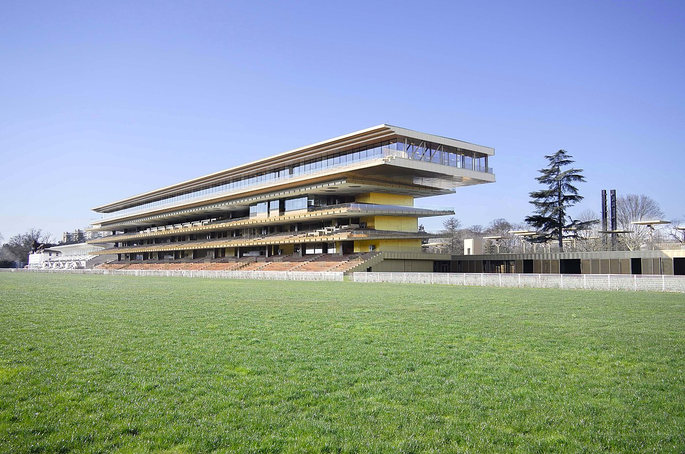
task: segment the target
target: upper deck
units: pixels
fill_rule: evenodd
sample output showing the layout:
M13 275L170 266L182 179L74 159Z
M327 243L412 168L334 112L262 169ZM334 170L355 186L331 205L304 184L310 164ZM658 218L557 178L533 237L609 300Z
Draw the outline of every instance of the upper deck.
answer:
M494 182L494 174L488 164L488 157L494 155L494 149L457 140L413 131L388 125L382 125L342 136L243 165L134 196L94 208L96 212L103 213L103 221L125 218L189 206L195 206L199 203L214 202L228 198L300 184L353 172L358 178L371 177L385 177L394 182L399 181L407 187L416 187L414 195L418 197L448 192L456 186Z

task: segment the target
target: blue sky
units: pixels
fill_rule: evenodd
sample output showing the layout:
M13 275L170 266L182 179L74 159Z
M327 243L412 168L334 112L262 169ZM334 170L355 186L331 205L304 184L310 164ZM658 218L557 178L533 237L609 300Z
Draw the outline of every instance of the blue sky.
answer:
M685 149L685 2L644 1L436 2L241 2L202 1L36 2L3 1L0 17L0 185L0 233L6 238L35 226L61 237L61 232L84 226L95 217L90 207L380 123L387 123L495 147L496 184L457 189L457 194L421 201L424 206L453 207L464 225L485 224L497 216L519 222L531 211L527 193L537 188L534 178L545 163L543 156L564 147L573 155L589 181L579 187L586 198L574 211L599 210L600 189L616 189L619 194L643 193L657 200L669 218L685 218L682 185ZM431 229L439 228L440 220L425 223Z

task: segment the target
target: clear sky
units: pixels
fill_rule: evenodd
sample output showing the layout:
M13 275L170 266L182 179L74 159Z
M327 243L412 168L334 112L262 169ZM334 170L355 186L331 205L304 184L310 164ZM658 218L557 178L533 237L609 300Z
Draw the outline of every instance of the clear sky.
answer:
M534 178L545 163L543 156L564 147L573 155L589 181L579 187L586 198L573 212L589 209L599 212L600 189L616 189L619 194L643 193L657 200L669 218L685 218L683 181L685 162L685 1L638 1L334 2L118 1L114 2L4 1L0 6L0 233L6 238L35 226L55 234L85 226L95 217L94 206L381 123L387 123L494 147L497 183L458 189L456 194L420 201L423 206L453 207L464 225L485 224L497 216L519 222L531 211L527 194L538 187ZM434 231L441 223L435 220L425 224Z

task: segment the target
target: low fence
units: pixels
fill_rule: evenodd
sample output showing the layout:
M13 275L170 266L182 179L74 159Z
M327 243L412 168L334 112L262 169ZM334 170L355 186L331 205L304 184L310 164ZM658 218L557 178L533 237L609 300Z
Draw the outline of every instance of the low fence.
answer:
M581 275L557 274L506 274L484 273L413 273L391 272L356 272L351 274L354 282L376 282L472 286L575 289L637 291L676 292L685 293L685 276L658 275L590 274ZM257 271L149 270L119 270L87 269L65 270L25 269L0 269L5 272L23 272L79 274L115 275L239 279L313 281L343 281L343 272Z
M637 291L678 292L685 293L685 276L657 275L642 275L588 274L580 275L558 274L505 274L483 273L413 273L391 272L355 272L352 279L356 282L376 282L426 284L443 284L448 285L502 287L579 289Z
M309 272L287 271L225 271L203 270L119 270L97 269L75 269L71 270L47 269L0 269L0 271L75 274L118 275L141 276L174 277L211 278L236 279L279 280L310 281L343 281L343 272Z

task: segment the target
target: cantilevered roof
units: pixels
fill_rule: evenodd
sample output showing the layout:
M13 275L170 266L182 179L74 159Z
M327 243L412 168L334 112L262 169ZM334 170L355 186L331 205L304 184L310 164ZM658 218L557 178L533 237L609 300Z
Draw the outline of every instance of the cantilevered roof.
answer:
M387 124L383 124L369 128L333 138L224 170L133 196L114 202L93 208L97 212L106 213L180 194L189 191L197 190L232 179L255 174L298 163L304 159L310 159L325 156L330 153L349 150L400 137L405 137L449 146L483 155L494 155L493 148L435 135L423 133Z

